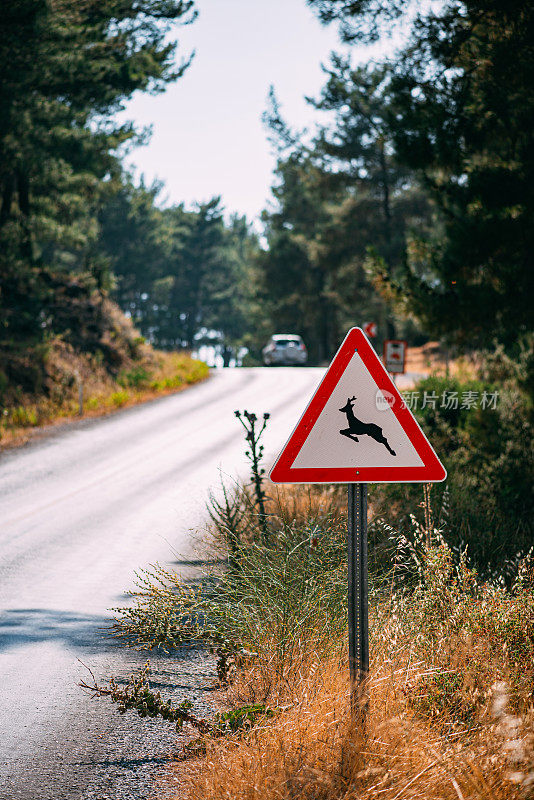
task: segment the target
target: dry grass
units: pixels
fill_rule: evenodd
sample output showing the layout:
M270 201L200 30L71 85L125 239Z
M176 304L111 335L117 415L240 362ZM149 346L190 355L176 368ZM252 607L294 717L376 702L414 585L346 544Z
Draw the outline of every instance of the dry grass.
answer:
M475 356L454 356L450 354L447 360L447 350L438 342L432 341L420 346L407 348L406 372L422 373L445 376L448 370L448 375L464 380L474 379L477 373Z
M272 630L259 631L254 654L244 661L220 702L228 707L262 700L277 713L240 737L206 740L206 757L178 763L169 782L176 787L176 798L194 800L480 800L517 800L534 797L534 578L531 561L525 561L514 589L482 583L464 563L454 565L451 552L437 534L433 545L421 556L420 582L404 593L393 580L388 591L375 592L371 614L371 673L367 687L369 702L365 725L350 715L346 641L336 633L328 654L323 637L317 649L309 637L292 649L291 669L280 672ZM293 487L279 490L270 510L282 524L317 525L320 542L321 519L342 523L343 503L331 489L297 489Z
M346 486L328 485L315 485L303 486L287 484L283 485L273 485L269 486L268 510L274 523L303 527L309 526L310 522L320 528L326 524L345 524L347 509Z
M386 800L450 800L510 800L534 796L534 714L525 703L522 715L510 709L506 682L491 683L475 717L462 721L443 709L438 716L420 703L428 698L432 679L447 677L447 671L417 659L414 650L383 648L373 650L373 668L368 687L370 699L365 729L349 713L349 686L345 659L334 659L309 666L309 653L303 661L300 677L283 692L273 692L272 705L281 709L273 720L267 720L241 739L208 741L206 759L202 763L177 765L184 781L179 797L201 800L279 800L286 798L308 800L369 800L379 798ZM230 692L230 702L247 694L251 676L245 671ZM465 684L469 683L469 664L464 662ZM496 674L502 671L494 664Z
M272 721L259 725L242 740L208 742L206 760L190 777L187 797L205 800L279 800L283 798L363 800L381 798L385 800L418 799L510 800L528 796L529 762L532 768L532 720L507 714L504 688L496 685L488 701L487 719L448 731L438 731L431 721L415 714L408 700L410 686L418 683L428 672L421 663L411 663L409 653L398 653L394 661L386 661L374 670L369 682L370 703L365 732L350 719L347 671L336 661L320 665L295 687L295 702Z

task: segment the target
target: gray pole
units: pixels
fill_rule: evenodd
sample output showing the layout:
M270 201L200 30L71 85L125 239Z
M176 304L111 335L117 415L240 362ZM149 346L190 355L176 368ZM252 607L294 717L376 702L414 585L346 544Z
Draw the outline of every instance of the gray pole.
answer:
M349 658L352 710L365 714L364 686L369 670L368 592L367 529L367 484L348 484L348 616L349 638Z

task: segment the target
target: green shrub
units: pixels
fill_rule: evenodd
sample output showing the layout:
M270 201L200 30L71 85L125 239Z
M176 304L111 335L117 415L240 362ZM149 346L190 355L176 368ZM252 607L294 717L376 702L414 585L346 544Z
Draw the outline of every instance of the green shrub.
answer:
M209 373L209 368L204 362L197 360L193 360L192 364L193 364L192 368L187 370L185 379L188 384L195 383L208 377Z
M530 400L514 383L492 384L486 381L461 381L433 376L422 381L416 386L421 398L423 392L441 398L444 391L456 391L461 398L463 392L473 391L479 394L498 392L497 408L443 408L437 401L436 408L415 409L415 413L448 472L446 485L435 485L431 491L437 515L442 505L445 489L448 493L447 524L443 534L457 553L466 548L468 557L481 573L490 574L508 570L513 573L518 560L534 545L533 448ZM409 511L418 505L421 489L415 485L372 486L371 495L373 506L378 515L386 515L395 527L404 529L410 526ZM371 534L372 545L376 548L372 555L378 565L387 565L390 553L381 533L375 529Z
M35 426L39 423L37 411L34 408L22 406L18 406L11 409L9 415L9 421L13 426L30 427Z
M110 397L110 403L115 407L119 408L125 405L130 399L130 394L126 391L122 390L113 393Z
M441 720L441 724L457 723L470 724L478 713L483 713L490 687L496 679L505 681L512 687L512 701L521 704L530 698L534 679L534 562L531 554L521 561L514 583L508 589L501 581L482 581L474 569L469 567L464 557L458 558L435 528L432 532L430 544L420 539L420 529L416 522L410 537L411 543L408 547L403 533L398 536L397 545L404 558L411 558L415 582L393 580L388 592L374 585L372 595L372 620L371 629L372 649L379 649L379 641L393 648L409 648L411 661L425 664L425 670L415 670L413 680L407 680L407 695L414 710L424 717Z
M300 498L293 503L292 514L288 514L283 493L268 499L263 488L262 448L259 442L270 415L265 415L256 430L257 415L235 412L245 429L248 456L252 464L252 486L237 486L231 491L224 486L221 499L211 496L212 551L223 556L219 566L206 573L203 580L193 587L183 584L178 575L158 567L138 575L138 591L134 593L134 604L117 610L115 633L128 644L148 649L156 647L167 651L187 643L203 642L219 653L218 673L225 680L237 662L251 660L255 664L257 688L266 697L274 672L277 682L289 681L306 653L313 659L339 649L346 623L346 524L338 509L337 496L323 491L320 502L314 505L310 496L303 509Z
M339 647L346 624L346 562L344 525L333 524L320 530L313 523L303 529L293 525L284 525L271 535L271 547L266 547L256 542L241 547L238 569L210 571L196 587L184 585L176 574L157 567L139 574L134 606L116 609L115 633L130 645L150 649L154 647L167 651L188 643L203 642L216 650L220 658L219 673L224 678L229 664L247 655L253 658L261 674L262 663L270 672L274 668L280 680L290 679L293 667L301 661L303 651L316 655L325 654Z
M137 389L145 388L150 383L150 376L146 369L142 366L138 365L127 371L120 374L118 378L118 383L124 387L129 387Z

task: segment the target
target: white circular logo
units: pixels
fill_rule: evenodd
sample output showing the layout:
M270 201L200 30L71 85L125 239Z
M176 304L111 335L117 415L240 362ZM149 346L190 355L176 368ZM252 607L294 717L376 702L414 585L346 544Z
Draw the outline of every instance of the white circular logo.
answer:
M394 394L384 390L377 390L375 397L375 403L377 410L381 411L385 411L389 408L393 407L395 400Z

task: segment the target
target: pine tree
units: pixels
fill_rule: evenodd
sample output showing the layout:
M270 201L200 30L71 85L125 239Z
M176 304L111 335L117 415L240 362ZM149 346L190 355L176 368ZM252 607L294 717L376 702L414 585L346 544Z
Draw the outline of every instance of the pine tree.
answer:
M168 24L175 21L189 22L195 15L190 0L86 0L74 3L69 0L13 0L3 8L0 32L0 61L3 70L0 91L0 315L2 322L0 336L6 348L27 335L37 339L60 331L61 323L54 315L53 295L62 274L76 273L84 278L79 284L89 291L105 286L102 261L91 262L92 250L98 231L96 212L110 185L120 172L117 149L127 141L133 142L137 135L130 124L111 123L111 117L135 90L158 91L182 74L188 62L174 67L175 45L167 40Z
M394 112L390 127L397 160L415 173L440 215L432 233L414 238L408 248L402 275L395 273L385 259L374 259L375 276L383 291L397 299L408 313L415 314L432 333L473 347L498 339L510 346L532 326L534 223L534 149L532 120L534 116L534 6L525 0L510 3L503 0L469 0L465 2L449 2L439 9L420 14L413 24L411 39L391 61L390 103ZM308 0L324 21L340 20L346 40L361 40L380 34L380 26L404 11L404 3L342 2L335 0Z

